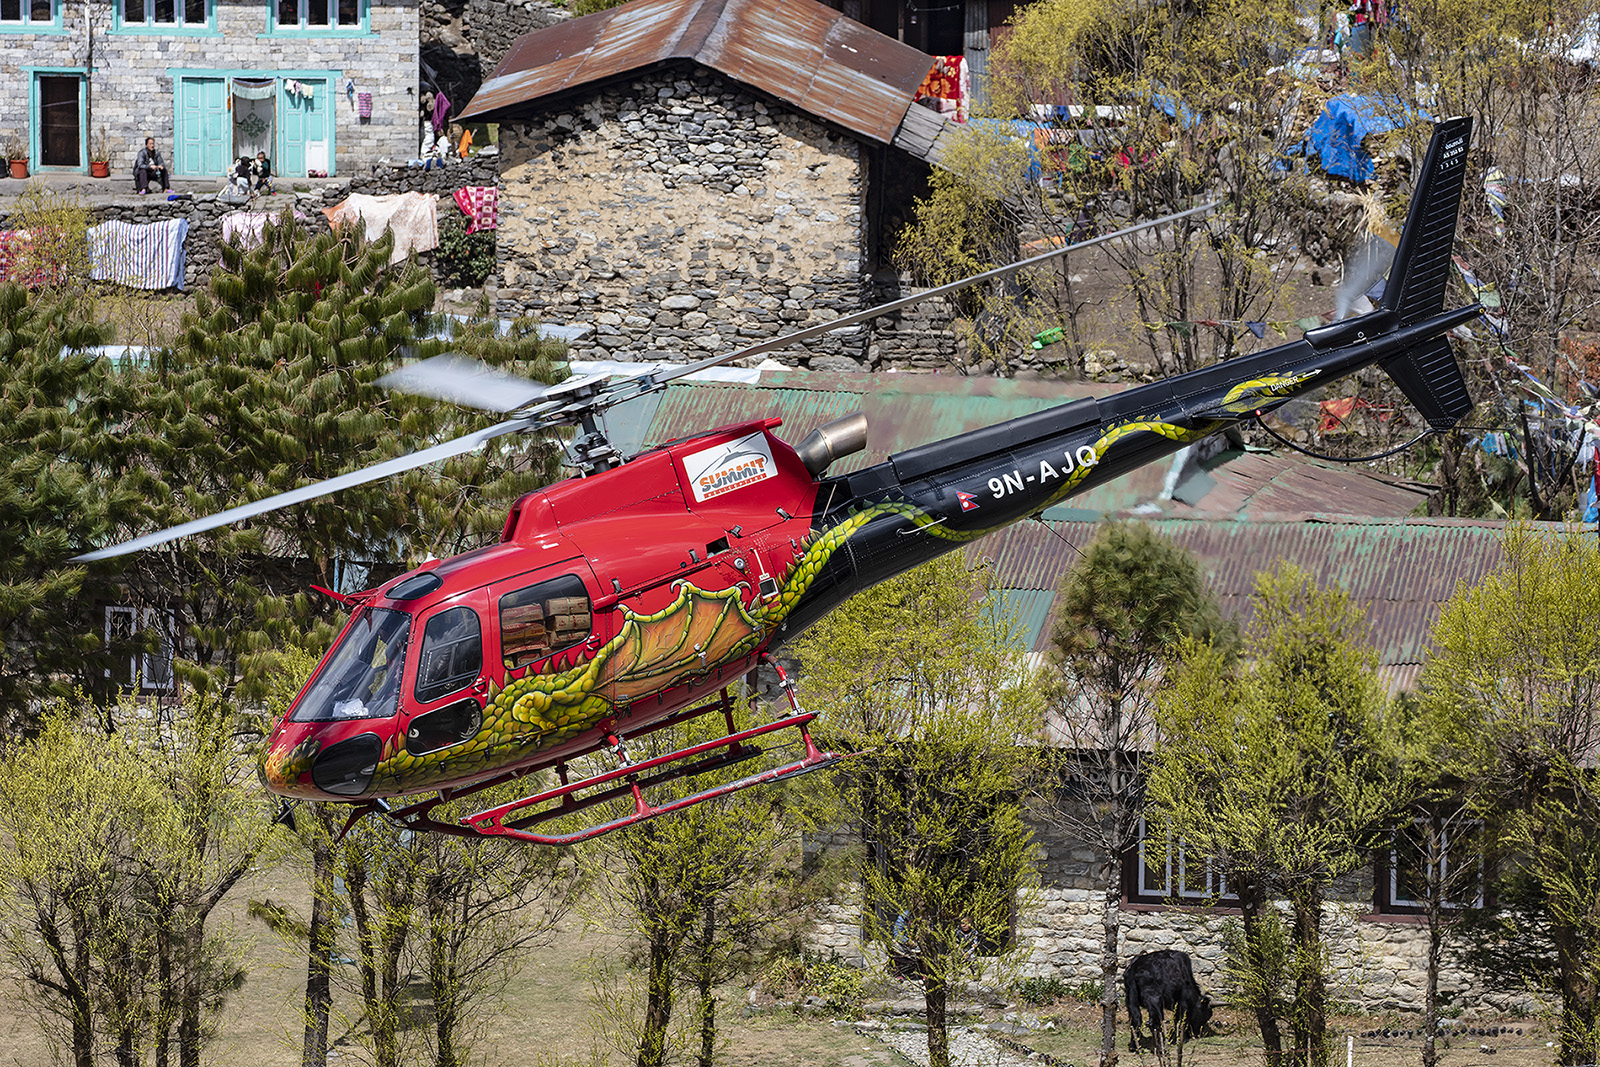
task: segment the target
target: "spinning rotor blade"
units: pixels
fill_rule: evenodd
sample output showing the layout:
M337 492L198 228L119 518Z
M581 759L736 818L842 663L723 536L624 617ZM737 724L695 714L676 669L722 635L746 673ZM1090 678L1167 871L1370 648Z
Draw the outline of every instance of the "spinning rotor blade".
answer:
M691 374L737 360L773 351L906 308L922 301L946 295L977 284L1006 277L1076 250L1092 247L1194 215L1212 211L1221 202L1211 201L1196 207L1126 227L1104 235L1069 244L1026 259L876 306L861 312L846 315L722 355L712 357L664 372L647 376L652 388Z
M444 354L399 368L377 379L376 384L394 390L448 401L462 405L499 413L511 412L544 398L550 387L538 382L506 373L474 360L452 354Z
M473 451L492 439L508 434L538 428L549 423L529 418L519 418L497 424L438 445L344 475L318 482L154 533L111 547L72 557L71 562L91 562L123 555L320 497L341 490Z
M1345 275L1336 292L1335 303L1335 321L1341 321L1352 313L1356 300L1365 295L1388 271L1395 254L1395 248L1376 237L1366 234L1357 238L1357 243L1345 261Z

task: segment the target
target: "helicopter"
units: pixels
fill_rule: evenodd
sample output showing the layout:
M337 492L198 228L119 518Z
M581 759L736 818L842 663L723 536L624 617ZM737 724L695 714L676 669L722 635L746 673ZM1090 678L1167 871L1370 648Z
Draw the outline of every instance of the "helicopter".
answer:
M547 387L448 355L420 361L381 379L390 387L506 413L504 422L404 457L78 557L87 562L119 555L469 451L500 435L575 426L569 453L579 474L514 501L497 543L447 559L434 559L371 590L333 596L351 613L342 631L264 743L258 770L266 788L284 797L353 804L348 824L377 813L411 829L565 846L741 789L820 770L846 757L820 748L774 652L850 595L1375 363L1385 369L1434 431L1451 428L1473 408L1447 334L1480 315L1479 305L1443 310L1472 120L1453 117L1436 125L1377 309L1304 332L1303 339L1100 398L1081 399L901 452L849 474L829 475L829 465L866 447L866 419L859 413L825 424L794 446L779 437L776 417L723 426L623 458L607 442L598 417L608 408L706 367L794 342L926 296L911 297L730 354L616 381L586 376ZM670 801L649 803L645 790L750 759L780 735L795 738L799 758ZM732 687L761 664L775 669L788 704L770 722L736 729ZM556 783L455 821L434 816L437 805L548 770ZM633 759L629 744L700 716L722 716L722 737L657 756ZM543 824L614 801L624 813L565 833ZM936 291L1003 275L1067 250L1059 249Z

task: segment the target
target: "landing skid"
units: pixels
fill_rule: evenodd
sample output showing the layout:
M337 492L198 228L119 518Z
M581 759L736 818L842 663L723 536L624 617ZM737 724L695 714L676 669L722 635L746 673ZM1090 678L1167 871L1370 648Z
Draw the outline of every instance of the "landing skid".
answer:
M788 681L779 674L794 713L778 720L741 731L734 731L732 694L725 687L716 700L678 713L624 737L606 724L605 738L584 752L519 769L464 788L449 791L397 809L377 800L357 807L345 826L345 833L365 815L379 813L408 829L431 831L466 837L501 837L540 845L571 845L753 786L777 783L829 766L847 757L818 749L808 730L817 715L799 710ZM800 759L654 806L644 798L644 789L755 759L765 750L750 743L753 739L797 729L804 752ZM433 818L436 806L553 767L559 784L547 790L475 813L453 823ZM717 711L728 725L725 736L636 763L628 758L627 742ZM617 799L631 799L632 810L624 815L580 830L561 834L533 832L532 827ZM618 765L610 770L571 780L571 761L608 750L614 754Z

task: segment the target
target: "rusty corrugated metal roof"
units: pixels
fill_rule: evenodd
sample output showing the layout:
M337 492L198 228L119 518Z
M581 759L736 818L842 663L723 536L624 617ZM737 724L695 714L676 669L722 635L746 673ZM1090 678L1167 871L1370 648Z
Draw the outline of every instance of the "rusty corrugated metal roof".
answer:
M1225 613L1247 624L1256 574L1284 559L1309 571L1320 585L1339 584L1364 607L1381 663L1393 682L1414 682L1441 607L1461 583L1476 582L1501 563L1503 526L1496 522L1416 518L1356 519L1327 517L1311 521L1238 522L1155 519L1147 524L1196 555ZM1056 589L1063 574L1079 560L1079 550L1095 536L1098 524L1087 522L1044 523L1032 522L995 533L970 549L971 555L992 558L1005 587L1023 590ZM1041 651L1049 635L1041 629L1032 647ZM1558 531L1561 524L1541 524Z
M1165 505L1168 514L1176 518L1246 518L1259 520L1301 517L1315 513L1346 515L1396 517L1409 514L1426 503L1434 487L1401 479L1384 477L1365 470L1278 453L1235 452L1223 454L1223 462L1208 464L1205 475L1212 483L1201 497L1189 503L1174 500Z
M695 62L872 141L891 143L934 59L846 17L814 0L633 0L623 5L526 34L515 43L460 116L491 122L522 116L567 93L675 60Z

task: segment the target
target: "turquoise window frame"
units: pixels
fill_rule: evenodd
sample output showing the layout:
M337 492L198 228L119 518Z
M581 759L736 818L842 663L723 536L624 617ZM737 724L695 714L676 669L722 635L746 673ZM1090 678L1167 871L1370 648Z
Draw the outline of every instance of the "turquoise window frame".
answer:
M218 37L223 36L217 26L217 0L205 0L206 10L206 21L202 24L174 23L170 24L145 22L137 23L127 23L123 21L124 0L112 0L113 23L105 32L112 35L147 36L197 36ZM174 0L175 13L181 16L185 0ZM154 0L143 0L148 14L153 7Z
M306 26L298 23L292 27L278 23L279 0L267 0L267 23L265 37L304 37L317 38L369 36L373 34L371 27L371 0L357 0L360 16L359 23L354 25L332 25L325 27ZM327 0L331 14L337 12L339 0ZM310 0L296 0L302 12L309 8Z
M89 132L87 128L87 100L89 89L89 71L83 67L57 67L25 66L21 70L27 79L28 91L27 115L29 124L29 173L88 173ZM81 162L79 166L44 166L41 162L39 99L39 80L40 76L77 76L80 81L79 105L80 153Z
M63 35L67 32L62 19L64 0L50 0L52 16L49 22L37 22L32 20L31 9L33 0L20 0L21 21L0 21L0 34L22 34Z

